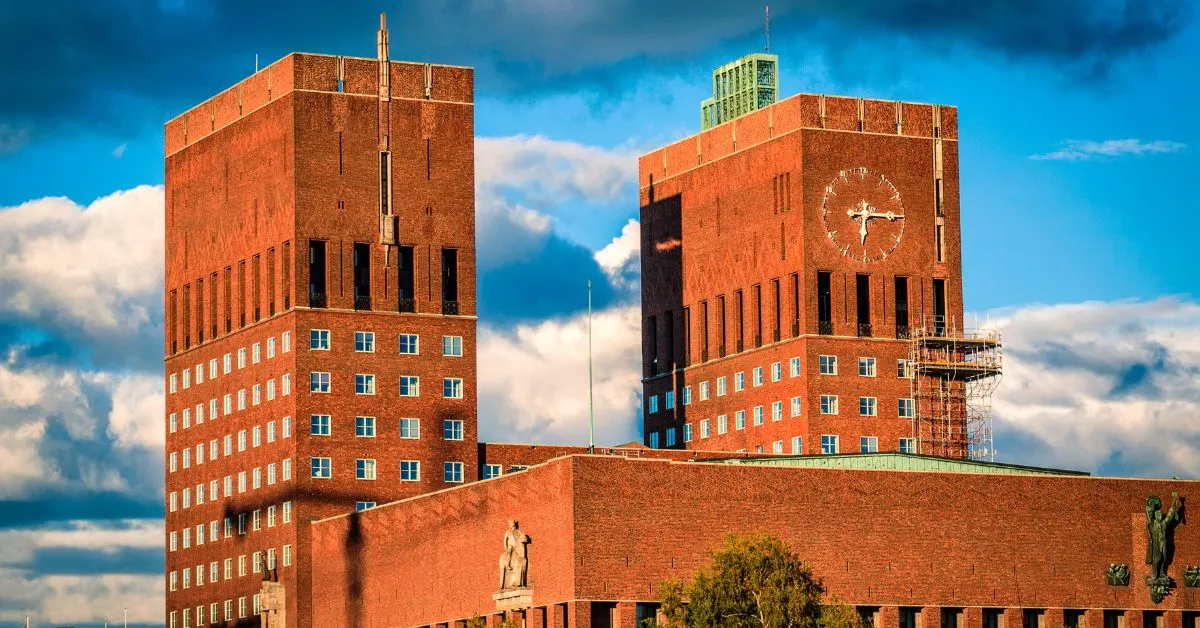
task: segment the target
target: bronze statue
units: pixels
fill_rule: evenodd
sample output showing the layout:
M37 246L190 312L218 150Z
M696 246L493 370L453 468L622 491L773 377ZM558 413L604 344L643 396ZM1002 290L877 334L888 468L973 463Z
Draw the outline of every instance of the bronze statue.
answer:
M1162 502L1158 496L1148 496L1146 502L1146 525L1147 541L1146 564L1151 565L1151 573L1145 580L1151 591L1151 599L1157 604L1167 595L1173 583L1166 572L1171 560L1172 547L1171 540L1171 529L1179 520L1180 502L1177 493L1172 492L1173 504L1165 514L1161 510Z
M504 552L499 556L500 578L500 589L527 587L528 556L527 544L531 542L529 537L519 529L518 521L512 520L504 538Z

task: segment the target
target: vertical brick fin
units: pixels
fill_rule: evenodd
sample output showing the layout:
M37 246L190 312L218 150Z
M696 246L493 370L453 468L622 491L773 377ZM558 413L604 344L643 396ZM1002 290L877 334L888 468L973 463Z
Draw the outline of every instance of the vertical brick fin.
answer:
M431 139L435 132L436 126L436 111L435 107L432 103L422 102L420 110L420 119L421 139L427 140Z
M431 98L432 86L432 71L431 64L426 63L424 66L424 98L428 100Z
M696 147L697 163L698 165L703 163L703 154L701 138L701 134L696 134Z
M899 101L895 103L896 113L896 135L903 135L903 111L904 103Z

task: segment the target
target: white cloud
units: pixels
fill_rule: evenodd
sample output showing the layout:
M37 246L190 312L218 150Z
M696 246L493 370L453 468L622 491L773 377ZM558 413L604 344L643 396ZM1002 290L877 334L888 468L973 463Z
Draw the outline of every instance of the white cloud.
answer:
M637 179L637 152L629 148L610 149L567 141L554 140L541 136L516 135L505 137L482 137L476 139L476 178L480 186L519 188L524 194L560 200L567 196L580 197L596 202L623 200L623 191Z
M1071 140L1064 142L1062 148L1052 152L1031 156L1030 159L1043 160L1082 161L1097 158L1112 158L1133 155L1176 153L1185 149L1186 145L1180 142L1161 140L1145 142L1138 139L1114 139L1102 141L1082 140Z
M30 615L32 625L58 625L78 623L120 625L127 610L129 623L162 624L165 587L162 575L120 575L116 574L89 576L60 575L29 579L21 571L0 568L0 589L6 602L0 609L0 622L24 622L25 616Z
M152 321L152 313L161 306L163 243L163 187L142 186L103 197L84 207L64 198L48 197L0 210L0 295L0 317L14 317L67 330L80 330L90 337L116 336L135 339Z
M1200 304L1184 299L1166 298L1154 301L1097 302L1048 306L1030 306L991 313L993 324L1004 336L1005 373L994 399L996 440L999 460L1122 475L1200 477L1200 341Z
M479 397L481 440L499 442L530 442L562 444L586 444L588 436L588 317L584 315L520 326L508 332L482 326L479 338ZM593 317L593 390L596 443L603 445L619 444L638 439L640 430L636 419L640 396L641 353L640 342L640 307L632 306L596 312Z
M640 280L640 224L638 220L630 219L623 227L620 234L607 245L595 253L595 259L608 276L611 283L617 287L629 289L637 285Z

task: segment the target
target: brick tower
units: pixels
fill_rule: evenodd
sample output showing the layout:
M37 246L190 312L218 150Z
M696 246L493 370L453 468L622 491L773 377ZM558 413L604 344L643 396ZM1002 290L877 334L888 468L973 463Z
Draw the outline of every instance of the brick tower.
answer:
M166 124L166 302L167 626L231 625L255 619L263 579L278 579L287 592L308 592L308 522L477 479L473 121L473 72L469 68L391 61L381 19L378 59L292 53ZM309 626L311 600L287 594L286 613L290 625Z
M924 367L948 355L952 367L999 346L962 331L957 112L954 107L802 94L751 112L643 156L640 160L645 443L652 447L804 454L897 451L966 458L979 434L968 432L969 379L997 374ZM729 77L732 86L757 79L755 74Z

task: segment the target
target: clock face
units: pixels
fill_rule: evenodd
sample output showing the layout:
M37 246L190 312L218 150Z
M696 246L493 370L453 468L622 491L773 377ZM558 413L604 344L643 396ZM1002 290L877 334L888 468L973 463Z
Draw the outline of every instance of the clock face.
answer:
M882 174L861 167L842 171L826 188L823 203L823 219L828 238L844 256L865 262L885 260L901 242L905 224L904 208L900 194L893 184Z

